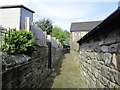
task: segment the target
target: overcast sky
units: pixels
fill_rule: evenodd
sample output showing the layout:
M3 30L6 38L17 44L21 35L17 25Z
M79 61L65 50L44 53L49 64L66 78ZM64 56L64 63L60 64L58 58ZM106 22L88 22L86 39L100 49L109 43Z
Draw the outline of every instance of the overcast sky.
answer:
M102 20L104 19L117 9L119 0L0 0L0 5L9 5L22 4L34 11L35 11L34 16L34 21L44 18L47 18L52 20L54 25L57 25L63 29L69 31L70 29L71 22L80 22L85 21Z

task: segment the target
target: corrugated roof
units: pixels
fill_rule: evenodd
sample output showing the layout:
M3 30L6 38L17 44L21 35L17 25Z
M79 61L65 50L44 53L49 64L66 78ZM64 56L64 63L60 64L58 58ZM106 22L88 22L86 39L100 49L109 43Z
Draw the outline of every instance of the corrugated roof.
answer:
M33 13L36 13L30 9L26 7L21 4L19 5L8 5L0 6L0 9L11 8L23 8Z
M91 30L101 23L103 21L88 21L86 22L73 22L71 25L71 29L70 30L71 32L78 31L90 31Z

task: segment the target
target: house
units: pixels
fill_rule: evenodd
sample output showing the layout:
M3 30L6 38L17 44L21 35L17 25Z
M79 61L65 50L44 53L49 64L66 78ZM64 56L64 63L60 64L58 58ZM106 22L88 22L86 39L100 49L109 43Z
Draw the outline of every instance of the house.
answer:
M0 6L0 26L1 26L8 29L9 28L16 28L18 30L23 29L27 29L29 32L30 28L31 23L32 25L33 17L33 13L35 13L35 12L26 7L22 5L7 5L3 6Z
M70 33L70 41L72 42L76 41L81 38L87 33L99 24L102 22L100 21L88 21L84 22L74 22L71 24Z
M78 47L77 40L81 38L91 30L96 27L96 26L102 22L103 21L87 21L85 22L74 22L71 24L70 33L70 46L71 50L77 51L79 46Z

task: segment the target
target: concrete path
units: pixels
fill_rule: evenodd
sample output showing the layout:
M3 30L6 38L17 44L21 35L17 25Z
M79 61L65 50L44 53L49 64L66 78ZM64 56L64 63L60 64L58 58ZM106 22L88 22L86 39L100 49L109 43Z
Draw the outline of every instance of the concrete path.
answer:
M43 88L85 88L87 87L83 80L83 79L80 73L80 70L77 64L76 63L76 62L73 57L75 57L71 55L73 54L66 54L63 58L62 60L58 61L53 70L51 74L46 81L43 86Z

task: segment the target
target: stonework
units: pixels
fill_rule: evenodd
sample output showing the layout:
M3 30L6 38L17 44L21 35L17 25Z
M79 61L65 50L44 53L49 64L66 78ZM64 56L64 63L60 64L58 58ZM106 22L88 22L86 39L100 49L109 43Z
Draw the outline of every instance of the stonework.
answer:
M82 73L86 78L87 85L91 88L91 87L94 88L117 88L119 87L120 89L120 40L120 35L117 34L120 33L120 28L119 28L110 32L110 31L101 35L99 35L92 39L87 42L87 41L83 43L80 45L79 56L79 65L81 69Z
M27 55L22 54L14 55L3 55L2 58L3 58L2 61L3 62L2 67L3 71L2 72L2 86L3 90L5 88L40 88L42 84L49 74L50 74L51 70L52 69L48 68L48 47L46 46L36 46L36 51L33 51L29 56ZM62 54L62 49L57 48L53 48L55 49L51 52L55 54L52 55L52 57L54 61L55 64L55 61L59 60ZM58 56L59 54L59 58ZM52 64L53 66L53 63Z

